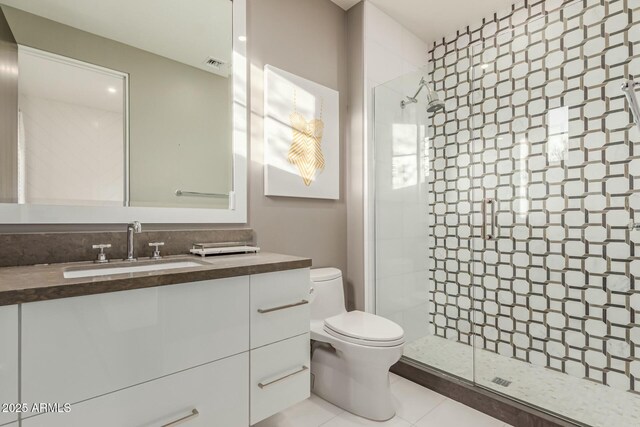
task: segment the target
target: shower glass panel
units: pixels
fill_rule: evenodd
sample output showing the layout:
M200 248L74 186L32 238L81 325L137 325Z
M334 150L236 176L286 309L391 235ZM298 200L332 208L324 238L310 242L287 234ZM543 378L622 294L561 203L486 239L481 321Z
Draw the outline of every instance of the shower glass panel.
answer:
M376 312L400 324L404 328L407 339L411 341L419 339L429 334L428 315L429 309L428 286L429 282L428 225L429 218L428 209L428 118L426 114L426 102L423 98L402 108L401 103L406 93L415 93L423 73L416 72L375 88L374 96L375 110L375 168L376 172L375 187L376 194L375 201L376 279Z
M640 239L640 134L621 86L628 79L640 80L640 4L635 0L574 0L540 17L528 19L473 44L453 43L430 53L430 68L411 73L375 88L375 182L376 312L401 324L407 333L404 361L458 378L533 407L588 426L640 426L640 289L636 278L640 273L640 258L636 252ZM401 108L401 101L413 96L422 77L446 103L444 111L427 113L425 92Z
M470 313L472 301L471 272L471 210L470 170L462 170L465 164L469 164L469 137L459 145L447 146L443 127L445 114L428 112L430 92L426 88L411 101L423 78L432 89L433 71L424 68L374 88L375 116L374 124L375 192L375 238L376 260L375 267L376 313L396 322L404 328L406 340L404 357L468 380L473 380L471 317L450 321L463 310ZM441 348L451 348L456 351L442 352ZM440 84L434 88L439 93Z
M629 40L638 40L640 8L632 1L581 0L471 46L472 90L471 104L473 148L472 162L474 202L474 377L476 384L588 425L616 426L640 425L640 326L635 318L640 307L634 302L640 295L635 283L635 244L640 242L640 231L630 231L629 222L640 218L633 213L640 197L638 129L634 126L621 84L640 72L640 46Z

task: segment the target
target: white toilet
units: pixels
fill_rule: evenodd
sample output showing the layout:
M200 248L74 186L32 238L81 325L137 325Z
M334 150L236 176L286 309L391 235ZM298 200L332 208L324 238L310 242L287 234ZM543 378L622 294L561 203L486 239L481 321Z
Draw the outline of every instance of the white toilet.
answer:
M404 342L404 331L399 325L382 317L359 311L347 312L345 308L342 275L341 271L335 268L311 269L312 288L310 298L311 322L312 356L311 360L312 392L335 405L352 413L371 420L382 421L392 418L395 414L395 408L391 394L388 374L390 367L402 357Z

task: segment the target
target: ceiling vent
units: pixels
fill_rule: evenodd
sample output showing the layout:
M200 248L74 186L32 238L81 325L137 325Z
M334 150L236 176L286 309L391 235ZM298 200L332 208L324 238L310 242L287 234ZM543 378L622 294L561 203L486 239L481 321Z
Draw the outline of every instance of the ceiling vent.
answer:
M206 66L216 70L221 70L224 65L227 64L223 61L212 57L207 57L204 63Z

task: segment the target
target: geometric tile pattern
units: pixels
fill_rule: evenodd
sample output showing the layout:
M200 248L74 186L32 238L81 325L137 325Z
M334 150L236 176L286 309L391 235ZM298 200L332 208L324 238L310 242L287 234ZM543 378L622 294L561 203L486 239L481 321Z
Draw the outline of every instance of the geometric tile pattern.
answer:
M629 221L640 222L640 134L635 126L620 86L623 78L640 77L640 0L518 1L512 8L435 44L430 52L434 88L446 99L445 113L433 114L430 139L430 191L431 325L436 335L620 389L640 394L640 231L629 231ZM495 199L496 240L482 240L482 202L488 198Z

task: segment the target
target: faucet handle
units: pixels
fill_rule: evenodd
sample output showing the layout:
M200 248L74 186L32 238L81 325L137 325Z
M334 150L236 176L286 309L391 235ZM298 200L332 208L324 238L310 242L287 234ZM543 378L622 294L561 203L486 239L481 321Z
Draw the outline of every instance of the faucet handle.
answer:
M150 248L151 247L155 247L155 249L151 258L154 259L160 259L161 257L159 248L160 246L164 246L166 244L163 242L153 242L148 244Z
M99 249L100 251L97 256L97 259L93 262L98 263L107 263L108 261L104 252L104 249L111 248L112 244L96 244L92 245L93 250L94 249Z

